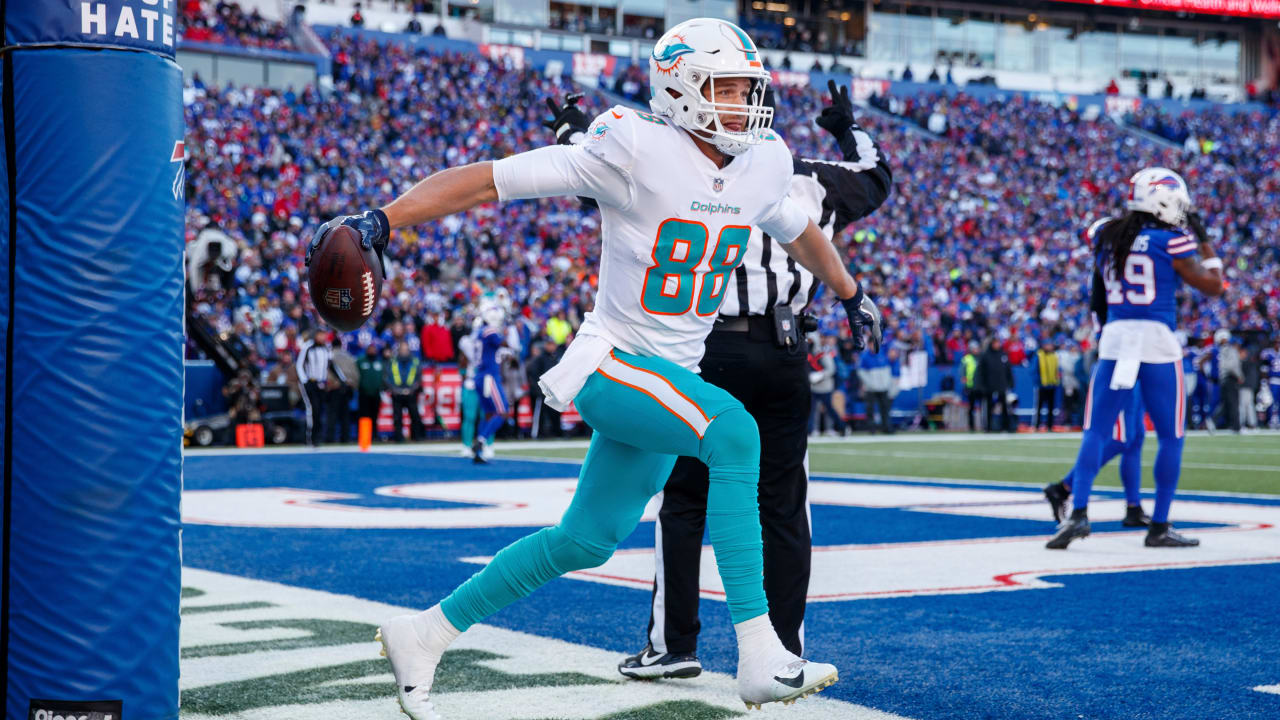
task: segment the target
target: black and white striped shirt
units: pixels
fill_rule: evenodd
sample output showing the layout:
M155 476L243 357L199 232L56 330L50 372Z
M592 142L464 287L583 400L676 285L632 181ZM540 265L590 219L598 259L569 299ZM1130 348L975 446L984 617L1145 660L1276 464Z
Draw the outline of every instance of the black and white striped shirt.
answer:
M322 382L327 379L331 356L331 351L329 347L315 343L312 339L303 342L299 350L299 354L296 366L299 382L303 384L313 381Z
M883 155L867 133L859 129L854 131L855 155L841 162L794 158L790 198L803 208L828 237L834 237L852 222L868 215L881 205L887 197L892 183L891 171ZM756 227L742 263L735 271L719 314L726 317L761 315L778 306L789 305L797 315L809 304L818 288L818 282L811 273L793 260L778 243Z

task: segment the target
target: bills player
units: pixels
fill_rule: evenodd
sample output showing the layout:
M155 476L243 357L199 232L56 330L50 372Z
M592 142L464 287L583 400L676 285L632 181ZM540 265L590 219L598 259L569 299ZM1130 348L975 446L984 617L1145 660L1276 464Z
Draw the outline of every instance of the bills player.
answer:
M491 297L481 302L479 330L476 340L478 355L475 368L474 385L478 398L481 421L472 449L474 463L484 463L493 457L493 441L497 431L511 416L511 408L503 383L501 364L501 354L509 345L506 323L507 313L501 302Z
M1099 357L1086 398L1084 436L1073 475L1073 510L1045 547L1064 550L1072 540L1090 534L1087 504L1109 434L1122 408L1128 403L1137 385L1160 442L1154 466L1156 500L1144 544L1149 547L1184 547L1198 545L1198 540L1186 538L1171 529L1168 516L1180 471L1184 429L1185 401L1181 346L1174 332L1176 321L1176 293L1181 281L1211 296L1223 292L1222 261L1216 257L1198 215L1191 213L1191 200L1183 178L1169 169L1154 167L1141 170L1131 178L1127 214L1117 219L1106 218L1092 225L1086 236L1095 246L1095 266L1100 272L1105 292L1095 292L1095 308L1105 303L1107 316L1099 343ZM1180 229L1189 225L1192 235Z
M1274 427L1280 427L1280 333L1273 340L1272 347L1263 349L1260 354L1263 370L1267 374L1268 380L1265 388L1270 397L1270 403L1264 403L1265 398L1259 397L1259 405L1265 404L1267 408L1266 413L1267 425Z
M477 439L476 435L479 400L475 382L476 368L480 358L480 347L478 335L481 323L477 322L472 334L465 335L458 339L459 359L459 367L461 374L461 417L460 434L462 446L459 450L461 457L474 458L474 444Z
M675 26L657 41L650 58L651 114L617 106L596 118L583 145L543 147L500 160L447 169L426 179L384 208L331 220L357 229L367 247L384 248L391 229L429 222L489 202L564 195L594 197L602 211L602 257L596 302L560 363L539 380L548 402L561 409L573 402L594 433L571 504L560 522L503 548L487 566L430 610L384 622L379 634L392 667L402 708L414 720L438 719L428 695L444 649L464 630L565 572L601 565L637 524L650 497L661 489L678 455L698 456L709 468L708 529L738 642L738 692L749 707L807 696L838 680L835 666L803 660L784 649L766 613L758 504L759 436L755 422L738 401L696 375L704 344L726 292L727 277L742 261L753 226L761 227L839 296L860 345L866 330L877 346L881 335L879 311L846 269L838 251L788 195L792 164L789 150L769 128L772 112L762 103L769 76L752 41L739 27L723 20L699 18Z

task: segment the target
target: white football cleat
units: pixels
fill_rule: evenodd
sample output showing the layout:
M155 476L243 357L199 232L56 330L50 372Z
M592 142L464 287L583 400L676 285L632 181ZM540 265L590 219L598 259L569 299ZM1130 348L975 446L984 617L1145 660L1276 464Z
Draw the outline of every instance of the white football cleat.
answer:
M402 615L385 622L379 629L375 637L382 645L381 654L389 659L396 682L399 703L402 710L411 720L443 720L442 716L436 713L428 697L433 681L438 659L433 659L421 641L415 628L413 615Z
M740 661L738 672L739 695L749 709L760 709L763 704L774 702L792 703L796 700L818 692L838 681L837 669L833 665L807 661L785 651L781 654L775 654L769 662L750 663L753 667L744 667Z

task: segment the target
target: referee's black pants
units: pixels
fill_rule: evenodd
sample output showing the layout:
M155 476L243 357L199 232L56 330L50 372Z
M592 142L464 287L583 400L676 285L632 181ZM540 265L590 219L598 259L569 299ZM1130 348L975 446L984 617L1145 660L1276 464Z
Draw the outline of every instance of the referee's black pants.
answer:
M763 536L764 586L769 606L769 616L785 648L802 655L802 627L810 573L811 541L807 500L807 426L811 400L805 352L790 353L767 338L752 339L751 333L716 330L709 335L701 368L702 377L740 400L757 423L761 437L761 469L758 495ZM698 632L699 574L709 484L707 467L696 458L679 457L662 495L655 535L657 569L649 625L649 640L657 653L695 653Z
M308 445L319 446L324 438L324 425L327 413L326 408L327 395L317 381L309 381L304 384L303 398L306 415L306 441Z

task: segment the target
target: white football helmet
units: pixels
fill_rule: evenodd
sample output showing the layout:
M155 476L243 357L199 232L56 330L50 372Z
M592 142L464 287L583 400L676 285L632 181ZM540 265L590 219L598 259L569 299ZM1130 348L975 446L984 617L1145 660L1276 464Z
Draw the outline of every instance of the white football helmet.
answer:
M1141 170L1130 178L1130 192L1126 207L1130 210L1148 212L1164 223L1175 226L1182 226L1186 221L1187 213L1193 208L1185 180L1174 171L1161 167L1152 167Z
M499 327L505 324L507 314L505 308L498 302L486 298L481 304L479 311L480 317L485 325Z
M713 145L726 155L739 155L763 140L763 133L771 124L773 109L764 105L764 96L770 78L755 44L741 28L727 21L711 18L695 18L679 24L667 31L657 42L649 60L651 92L650 106L652 111ZM747 105L714 102L716 79L746 78L751 81ZM741 131L727 131L721 120L722 116L742 116L746 119ZM704 97L703 88L708 82L712 101Z

